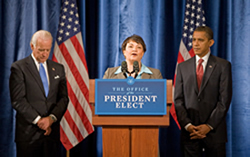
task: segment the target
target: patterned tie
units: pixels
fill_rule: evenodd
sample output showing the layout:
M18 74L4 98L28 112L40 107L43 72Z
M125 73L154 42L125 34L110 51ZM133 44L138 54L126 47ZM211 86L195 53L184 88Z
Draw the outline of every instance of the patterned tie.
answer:
M198 64L196 71L197 79L198 88L200 91L200 86L202 81L203 73L204 73L203 70L202 62L205 61L203 59L199 59Z
M49 91L48 82L46 74L44 67L42 63L40 63L39 72L43 85L45 92L46 98L47 96Z

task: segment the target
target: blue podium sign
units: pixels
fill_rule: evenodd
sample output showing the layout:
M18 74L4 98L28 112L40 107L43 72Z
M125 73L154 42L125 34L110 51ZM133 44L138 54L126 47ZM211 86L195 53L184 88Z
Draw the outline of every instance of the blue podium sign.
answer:
M95 79L95 114L100 115L166 115L166 79L134 79L133 77L129 77L126 79Z

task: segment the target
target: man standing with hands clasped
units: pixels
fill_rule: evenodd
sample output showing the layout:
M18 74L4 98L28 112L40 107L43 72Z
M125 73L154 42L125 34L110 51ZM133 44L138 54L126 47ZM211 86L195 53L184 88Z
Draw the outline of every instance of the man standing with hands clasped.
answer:
M53 38L48 31L40 30L35 33L32 37L30 44L32 51L31 55L21 60L14 62L11 67L11 73L9 81L10 95L13 108L16 110L16 126L15 139L17 151L17 157L56 157L60 156L60 121L66 110L69 101L67 91L65 72L63 65L52 61L48 59L52 45Z
M206 26L202 26L195 29L193 35L192 44L195 56L188 60L178 65L174 96L175 106L178 121L181 127L181 145L182 155L186 157L199 157L205 154L206 157L226 157L226 152L225 144L227 141L227 136L226 117L230 104L232 96L232 84L231 63L221 58L213 56L210 52L210 48L214 43L212 30Z

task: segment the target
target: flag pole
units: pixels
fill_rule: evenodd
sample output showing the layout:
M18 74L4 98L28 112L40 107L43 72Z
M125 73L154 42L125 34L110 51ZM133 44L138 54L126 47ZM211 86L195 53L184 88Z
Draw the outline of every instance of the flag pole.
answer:
M70 151L68 149L66 152L66 157L70 157Z

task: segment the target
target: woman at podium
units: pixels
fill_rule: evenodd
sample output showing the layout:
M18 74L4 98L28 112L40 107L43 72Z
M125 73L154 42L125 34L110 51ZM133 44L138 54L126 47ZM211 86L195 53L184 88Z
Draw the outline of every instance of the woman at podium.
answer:
M162 76L160 70L154 68L148 67L143 64L142 64L141 60L144 55L146 51L146 46L143 39L139 36L137 35L133 35L125 39L122 45L122 51L125 58L125 61L122 62L121 66L114 67L110 68L107 69L103 77L105 79L124 79L130 76L135 78L136 79L162 79Z

